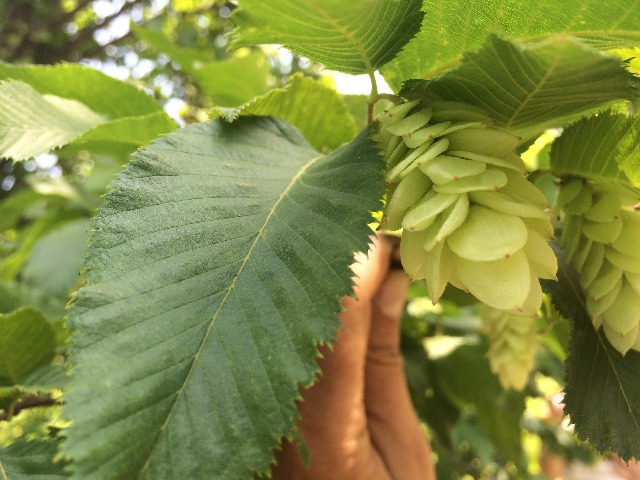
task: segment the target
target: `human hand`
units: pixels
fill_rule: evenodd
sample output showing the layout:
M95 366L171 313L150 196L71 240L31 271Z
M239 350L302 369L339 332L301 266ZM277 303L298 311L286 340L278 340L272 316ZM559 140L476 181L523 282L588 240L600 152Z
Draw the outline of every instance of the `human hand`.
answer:
M403 370L403 361L399 348L399 325L409 280L403 271L389 269L392 247L390 238L379 237L374 239L368 257L363 254L356 255L356 263L352 266L356 279L356 299L347 296L343 301L344 312L339 315L343 326L339 330L332 350L326 347L320 349L323 356L318 363L322 371L319 381L310 388L302 392L303 402L299 405L301 418L298 423L300 431L309 448L310 464L305 467L293 443L286 441L276 455L277 464L272 470L274 479L317 480L385 480L389 479L414 480L431 480L435 478L429 445L421 429L410 399Z

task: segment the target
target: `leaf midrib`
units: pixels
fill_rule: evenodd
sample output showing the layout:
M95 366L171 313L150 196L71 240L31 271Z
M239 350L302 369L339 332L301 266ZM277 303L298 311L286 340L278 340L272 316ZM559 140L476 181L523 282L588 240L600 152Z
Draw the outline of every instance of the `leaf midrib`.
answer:
M374 72L371 62L371 60L361 44L352 33L343 27L320 6L313 0L313 4L325 19L332 26L349 41L360 56L365 66L366 73L372 75Z
M212 331L218 317L227 300L235 288L236 284L252 254L259 240L263 235L264 231L279 205L302 176L311 166L324 157L320 155L309 160L303 165L282 192L268 213L255 238L232 281L226 291L218 307L211 318L209 325L197 350L193 357L191 364L183 382L177 392L174 400L168 413L165 421L160 428L154 444L155 444L167 427L172 417L179 400L188 383L200 355ZM148 469L154 449L152 448L146 461L139 473L138 478Z

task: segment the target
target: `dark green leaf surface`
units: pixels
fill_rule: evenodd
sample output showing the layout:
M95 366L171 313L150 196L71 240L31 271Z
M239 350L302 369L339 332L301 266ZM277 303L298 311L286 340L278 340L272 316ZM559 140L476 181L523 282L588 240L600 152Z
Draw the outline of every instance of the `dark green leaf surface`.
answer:
M260 97L238 108L218 109L214 112L230 122L242 115L251 115L272 116L286 120L300 130L315 149L321 152L328 152L349 141L354 138L357 132L355 121L348 110L342 96L335 90L315 80L297 74L292 77L284 88L273 90L264 96Z
M397 90L404 80L418 78L429 78L454 65L464 52L477 49L485 40L487 33L502 32L525 41L537 41L549 34L561 33L578 37L598 49L608 49L640 45L640 0L612 0L605 3L599 0L541 0L533 2L529 0L487 0L471 2L464 0L456 0L444 2L437 0L425 0L423 9L426 13L421 31L383 71L386 81Z
M86 262L88 285L81 290L69 316L74 342L72 359L74 378L65 398L65 416L73 421L63 450L75 460L75 478L85 480L249 478L252 471L265 471L278 440L292 431L299 385L309 385L314 380L317 341L330 342L338 323L339 297L351 292L350 268L353 251L366 249L371 211L380 208L382 161L367 132L325 158L312 149L299 132L285 122L265 117L247 117L230 124L217 120L180 129L134 155L96 219Z
M616 182L625 185L629 185L629 179L620 167L625 168L640 183L640 120L636 117L628 117L624 115L607 112L600 115L582 120L564 130L561 136L553 143L551 151L551 167L557 176L577 175L599 181L610 182Z
M618 100L636 98L632 86L635 79L617 58L604 56L570 38L555 38L538 44L526 45L491 35L480 51L466 55L461 66L434 81L415 81L406 83L402 93L409 97L421 97L427 99L441 98L458 101L484 108L494 119L497 125L513 131L526 139L539 133L545 128L557 126L581 114Z
M28 308L22 308L9 314L0 314L0 386L14 385L39 367L51 361L54 355L55 340L53 328L41 314L35 310Z
M422 0L396 0L392 1L362 0L345 1L341 0L244 0L232 17L238 26L232 46L241 46L272 43L282 44L293 51L320 63L331 69L353 74L372 73L393 58L420 28L423 15L420 9Z
M612 451L626 460L640 457L640 385L637 380L640 373L640 353L631 349L624 357L609 344L601 330L596 332L586 309L584 297L576 271L567 264L560 248L552 243L558 257L558 282L543 281L544 291L551 294L555 305L563 316L573 319L571 340L566 365L565 414L569 415L579 439L588 441L602 453Z
M0 480L60 480L70 477L65 471L66 462L57 460L54 464L54 457L57 452L58 441L50 440L35 440L33 441L20 441L5 448L0 448Z

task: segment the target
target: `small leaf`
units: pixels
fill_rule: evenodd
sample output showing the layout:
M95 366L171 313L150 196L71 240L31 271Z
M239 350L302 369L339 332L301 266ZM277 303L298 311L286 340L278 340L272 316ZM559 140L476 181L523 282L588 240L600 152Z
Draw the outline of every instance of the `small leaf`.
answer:
M397 0L393 1L359 0L346 1L340 0L273 0L266 2L262 0L244 0L232 16L238 26L232 45L236 47L271 43L282 44L297 53L323 64L327 68L353 74L372 73L393 58L418 31L423 17L420 0Z
M97 114L81 103L76 101L49 95L42 95L26 83L16 81L0 82L0 103L3 107L0 111L0 157L9 158L17 161L27 159L63 145L76 138L93 127L108 121L106 117Z
M475 2L456 0L445 2L434 0L425 0L423 9L426 13L421 31L383 71L386 81L398 90L404 80L419 78L430 78L453 66L465 51L475 50L485 41L487 33L502 32L524 41L538 41L550 34L566 34L580 38L595 48L605 50L640 44L640 7L635 1L623 0L610 0L605 4L598 0L541 0L534 2L527 0L486 0Z
M552 295L554 304L562 315L573 320L571 338L566 366L565 412L575 425L575 432L580 440L587 440L601 453L614 452L626 461L640 456L640 387L638 383L638 373L640 369L640 352L631 350L624 357L612 347L601 330L595 331L586 308L584 296L577 273L566 261L562 250L553 242L554 249L558 258L558 282L542 280L544 291Z
M252 115L273 116L286 120L302 131L306 138L313 147L322 152L328 152L354 138L357 132L355 123L347 108L341 95L336 91L318 81L297 74L292 77L284 88L272 90L267 94L237 108L215 110L213 115L218 114L228 121L233 121L241 115Z
M402 94L410 98L438 99L455 100L485 109L494 119L497 125L507 129L527 139L550 127L556 127L584 113L623 99L633 100L637 98L632 87L634 77L617 58L606 56L568 37L558 37L536 44L525 45L493 35L479 51L465 55L462 65L433 81L412 81L405 84Z
M68 478L69 474L65 472L66 461L54 461L54 457L57 453L58 441L40 439L29 441L21 440L5 448L0 448L0 480L34 480L38 479L55 480L60 480Z
M64 414L72 421L63 450L75 460L75 479L89 480L249 478L252 471L266 472L279 440L293 431L299 387L315 381L317 342L331 342L338 324L339 297L350 293L352 252L367 249L370 213L380 207L382 160L366 129L357 139L324 157L310 147L299 132L285 122L266 117L242 117L230 125L221 120L185 127L140 150L118 179L93 224L94 232L86 258L87 285L79 291L68 320L73 332L73 378L65 398Z
M73 141L74 146L94 152L99 148L95 148L96 144L105 142L125 144L130 147L130 153L147 144L154 139L177 128L177 123L163 111L143 115L120 118L104 124L99 125L91 129L81 136Z
M629 185L629 178L640 186L640 118L607 112L590 118L584 119L569 127L565 128L561 136L553 142L551 153L551 166L555 174L559 176L568 175L577 175L598 181L615 182L625 185Z
M39 367L50 362L54 355L55 340L53 328L41 314L35 310L28 308L22 308L6 315L0 313L0 386L4 386L17 384L28 375Z

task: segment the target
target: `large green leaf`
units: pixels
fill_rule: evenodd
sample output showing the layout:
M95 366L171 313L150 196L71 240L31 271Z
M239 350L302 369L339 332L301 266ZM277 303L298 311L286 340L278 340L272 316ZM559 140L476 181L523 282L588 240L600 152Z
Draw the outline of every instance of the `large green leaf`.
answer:
M66 461L53 461L57 451L58 441L41 439L30 441L20 441L5 448L0 448L0 480L61 480L70 477L65 471Z
M284 88L273 90L267 94L237 108L217 109L213 114L218 114L228 121L233 121L241 115L251 115L274 116L285 120L292 124L301 131L312 146L320 152L328 152L354 138L357 132L355 121L347 108L342 96L334 89L329 87L318 81L297 74L292 77Z
M97 114L80 102L49 95L42 95L26 83L17 81L0 82L0 137L0 157L9 158L17 161L27 159L63 145L78 137L93 127L108 121L107 117Z
M551 151L551 167L557 176L576 175L600 181L615 182L625 185L629 185L629 177L640 185L640 119L636 117L630 117L620 114L614 114L609 112L593 117L584 119L565 129L560 137L554 141ZM624 171L628 173L628 178Z
M323 64L328 68L353 74L372 73L394 57L419 29L423 16L420 10L422 0L399 0L389 1L367 0L271 0L244 0L232 16L238 26L235 32L233 46L244 46L271 43L282 44L293 51Z
M601 330L595 331L588 313L577 273L565 260L563 252L556 244L552 243L558 259L558 282L543 280L544 291L552 295L554 303L563 316L573 319L571 339L566 366L565 412L575 425L575 431L580 439L587 440L602 453L613 451L626 460L640 457L640 385L637 380L640 369L640 352L631 350L624 357L612 347Z
M238 56L220 61L203 51L177 46L175 42L161 31L141 26L134 26L133 30L138 38L158 51L164 53L180 64L183 70L196 81L203 95L208 95L217 105L226 106L237 106L267 92L268 91L267 78L270 71L266 56L260 50L244 56Z
M491 35L479 51L465 55L463 62L459 67L433 81L418 80L406 83L402 93L409 97L455 100L484 108L494 119L496 124L528 138L539 133L545 128L559 125L581 114L618 100L625 99L633 100L637 98L632 86L637 80L624 66L618 58L605 56L573 39L565 37L553 38L538 44L523 44Z
M397 90L404 80L419 78L429 78L454 65L464 52L477 49L485 40L487 33L502 32L525 41L538 41L546 35L560 33L577 36L598 49L607 49L640 45L640 2L636 0L612 0L604 3L599 0L542 0L534 2L527 0L487 0L471 2L464 0L443 1L437 0L425 0L423 9L426 13L421 31L383 71L386 81Z
M55 343L53 328L41 314L35 310L28 308L23 308L6 315L0 314L0 386L13 385L17 383L37 368L49 362L53 358Z
M231 124L217 120L180 129L134 155L95 220L93 237L86 258L88 285L80 290L69 317L74 343L72 359L74 378L65 398L65 416L73 421L63 450L75 460L75 478L84 480L248 478L251 471L265 471L278 440L292 431L299 386L314 381L316 342L330 342L338 323L339 297L351 292L350 268L353 251L366 249L370 211L380 208L382 161L366 129L357 139L325 157L313 150L297 130L282 121L266 117L243 117Z

